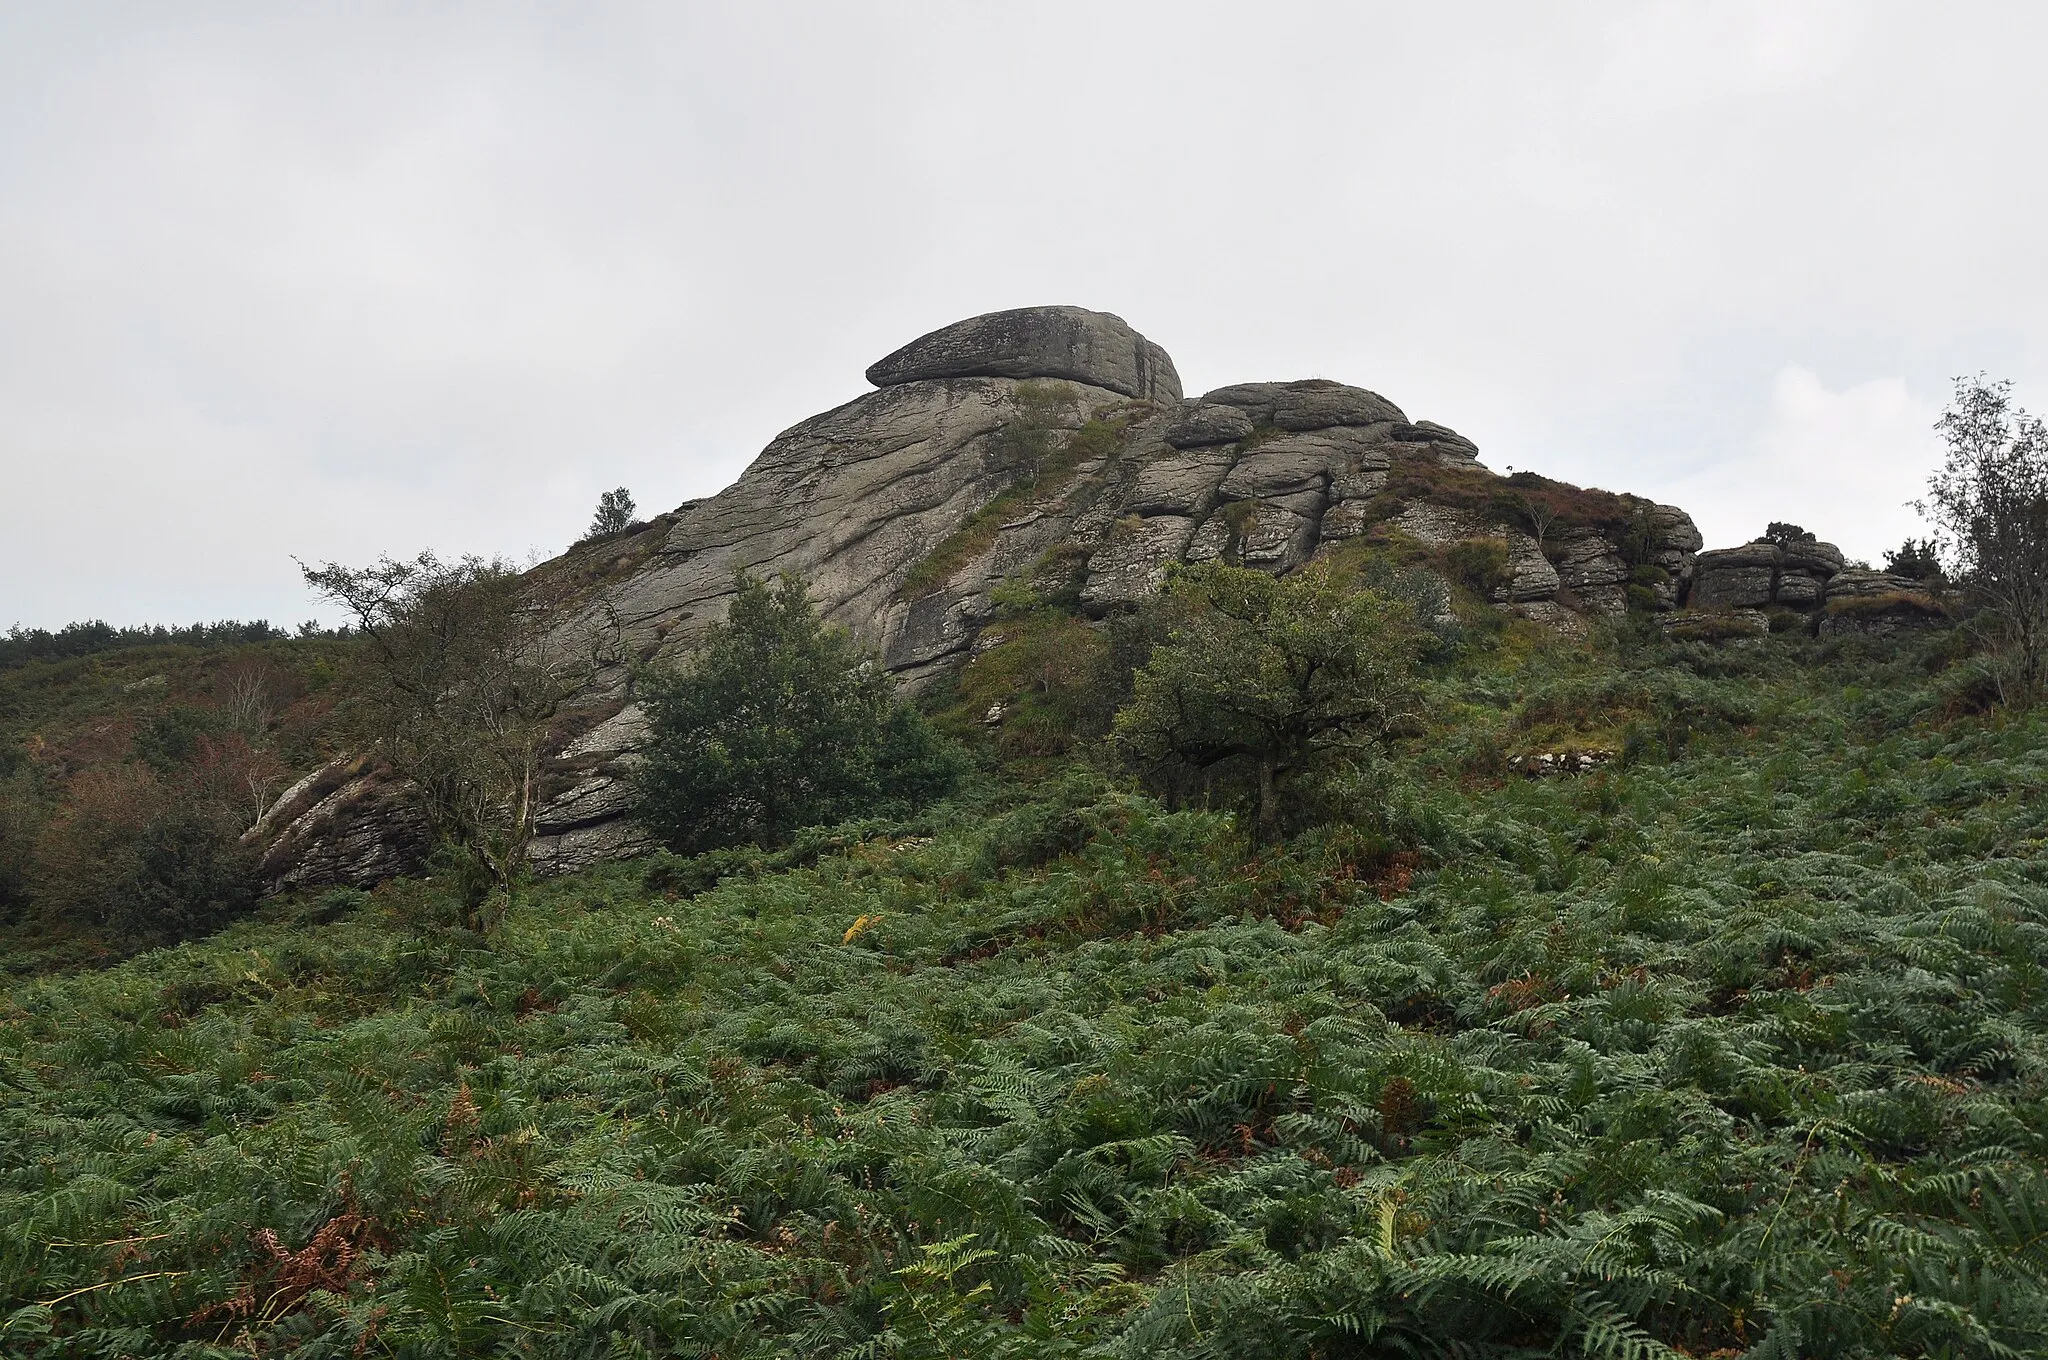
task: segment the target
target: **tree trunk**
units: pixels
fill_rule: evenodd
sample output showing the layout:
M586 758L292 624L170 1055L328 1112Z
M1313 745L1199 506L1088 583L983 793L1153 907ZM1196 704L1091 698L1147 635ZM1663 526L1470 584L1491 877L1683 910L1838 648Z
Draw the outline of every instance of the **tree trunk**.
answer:
M1261 758L1259 767L1258 835L1263 842L1274 843L1280 840L1280 820L1276 786L1276 771L1275 762L1269 758Z

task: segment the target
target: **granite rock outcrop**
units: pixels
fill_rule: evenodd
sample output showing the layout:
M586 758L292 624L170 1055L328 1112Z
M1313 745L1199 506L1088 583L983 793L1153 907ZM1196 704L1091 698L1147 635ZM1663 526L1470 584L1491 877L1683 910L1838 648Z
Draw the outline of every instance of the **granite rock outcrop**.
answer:
M1041 307L970 317L910 342L867 370L875 390L787 429L726 490L662 516L621 576L606 579L555 625L565 637L604 634L617 663L595 676L578 707L575 735L555 754L533 849L537 866L555 872L646 848L627 816L631 771L646 725L630 698L630 663L684 655L732 599L735 572L800 574L823 614L873 647L905 689L927 686L970 657L1006 580L1059 578L1092 618L1134 606L1157 589L1173 563L1222 559L1282 574L1361 540L1403 544L1427 563L1468 543L1503 567L1483 588L1496 607L1572 632L1631 608L1673 609L1691 588L1700 534L1680 508L1485 469L1476 443L1444 425L1411 417L1378 392L1326 380L1234 384L1186 399L1168 353L1117 317L1070 307ZM383 842L366 830L388 805L372 771L357 770L266 832L275 883L380 878L417 849L418 835ZM1726 575L1727 589L1754 595L1764 577ZM1797 569L1773 559L1768 591Z

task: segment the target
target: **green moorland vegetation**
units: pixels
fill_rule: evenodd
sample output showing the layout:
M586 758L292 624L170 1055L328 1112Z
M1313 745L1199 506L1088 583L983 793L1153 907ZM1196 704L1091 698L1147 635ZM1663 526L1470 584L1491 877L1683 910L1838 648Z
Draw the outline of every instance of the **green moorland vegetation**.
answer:
M530 888L488 939L460 928L460 906L434 881L281 899L216 935L102 970L15 982L0 998L0 1350L25 1355L1341 1356L1374 1354L2025 1355L2048 1348L2048 972L2048 725L2038 712L1984 711L1950 642L1877 645L1782 636L1724 647L1633 638L1559 649L1512 631L1426 667L1425 723L1372 769L1373 814L1262 845L1225 812L1164 806L1071 758L981 780L923 815L803 832L789 848L656 857ZM1503 755L1576 735L1622 748L1612 765L1572 779L1506 776Z
M1225 565L1176 568L1156 602L1103 622L1076 613L1068 555L1003 586L987 646L917 712L791 582L753 582L681 669L636 671L653 724L637 806L666 852L536 884L526 854L561 706L605 655L552 648L542 605L632 570L662 534L612 492L583 544L532 574L472 558L309 568L306 579L354 612L351 638L66 629L0 655L0 1354L38 1357L1229 1357L2010 1357L2048 1354L2048 530L2048 429L1983 380L1960 383L1928 500L1939 536L1893 556L1942 594L1936 616L1882 607L1874 633L1650 615L1663 580L1634 580L1628 618L1569 641L1492 611L1500 554L1408 543L1379 526L1283 582ZM262 902L244 827L287 772L341 751L404 776L439 845L428 876ZM1510 485L1531 525L1635 511L1528 478ZM1020 486L1062 478L1045 411L1018 436Z
M259 622L116 630L93 622L50 632L14 629L0 645L0 973L22 974L59 964L102 963L212 927L246 910L256 899L255 856L237 836L297 775L333 753L333 713L345 690L355 639L306 625L294 638Z

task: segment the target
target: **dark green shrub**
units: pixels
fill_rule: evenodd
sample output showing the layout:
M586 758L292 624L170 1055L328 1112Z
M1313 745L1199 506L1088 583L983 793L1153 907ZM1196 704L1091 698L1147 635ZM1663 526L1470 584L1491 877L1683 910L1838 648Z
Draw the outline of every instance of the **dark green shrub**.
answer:
M1953 716L1977 715L1991 712L2000 702L1999 682L1995 668L1984 660L1974 660L1950 667L1935 681L1943 712Z
M1079 617L1040 606L990 624L974 656L961 671L945 719L955 732L986 732L1003 757L1040 757L1064 754L1082 737L1098 735L1108 727L1096 695L1111 654L1109 630L1095 628Z
M1887 551L1882 569L1891 574L1928 582L1941 580L1944 574L1938 542L1931 538L1917 540L1908 536L1899 548Z
M4 754L0 754L0 923L18 920L27 912L33 892L35 848L48 814L45 803L33 773L25 768L8 769Z
M193 763L200 755L207 738L220 734L226 726L216 711L180 705L156 716L139 730L134 739L135 753L158 774L169 774Z
M799 580L785 576L774 586L743 575L726 621L711 630L699 655L685 669L649 671L640 678L653 733L638 775L640 819L669 849L695 851L748 843L768 846L784 842L797 828L920 806L948 792L967 767L964 753L895 695L886 672L843 631L823 624Z
M585 534L585 541L624 534L632 525L635 506L634 499L625 487L602 492L597 504L593 519Z
M729 877L759 872L767 860L756 847L717 849L694 855L678 855L660 851L645 861L642 876L643 885L648 891L669 898L690 899L710 889Z
M1675 642L1721 642L1754 638L1760 635L1758 627L1749 619L1729 613L1705 612L1687 612L1672 618L1666 635Z
M1642 614L1657 611L1670 596L1669 587L1672 579L1668 570L1653 563L1639 563L1631 568L1625 595L1630 613Z
M1271 840L1281 835L1291 788L1302 790L1367 756L1411 710L1416 697L1415 666L1423 644L1403 602L1343 587L1321 563L1284 578L1217 563L1174 568L1164 593L1172 627L1135 678L1133 697L1115 719L1114 736L1127 757L1153 778L1181 787L1190 777L1223 791L1255 813L1261 836Z

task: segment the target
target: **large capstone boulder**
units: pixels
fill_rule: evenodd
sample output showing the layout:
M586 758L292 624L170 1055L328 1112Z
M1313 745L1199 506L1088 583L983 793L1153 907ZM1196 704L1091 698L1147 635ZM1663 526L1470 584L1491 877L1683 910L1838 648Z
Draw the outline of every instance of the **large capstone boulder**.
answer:
M957 322L916 339L869 367L865 377L878 388L929 380L959 378L1062 379L1133 397L1176 404L1182 398L1179 379L1169 355L1118 317L1074 307L1035 307L992 313Z
M1815 540L1802 540L1781 545L1779 552L1780 570L1800 572L1825 581L1845 568L1845 556L1835 545Z

